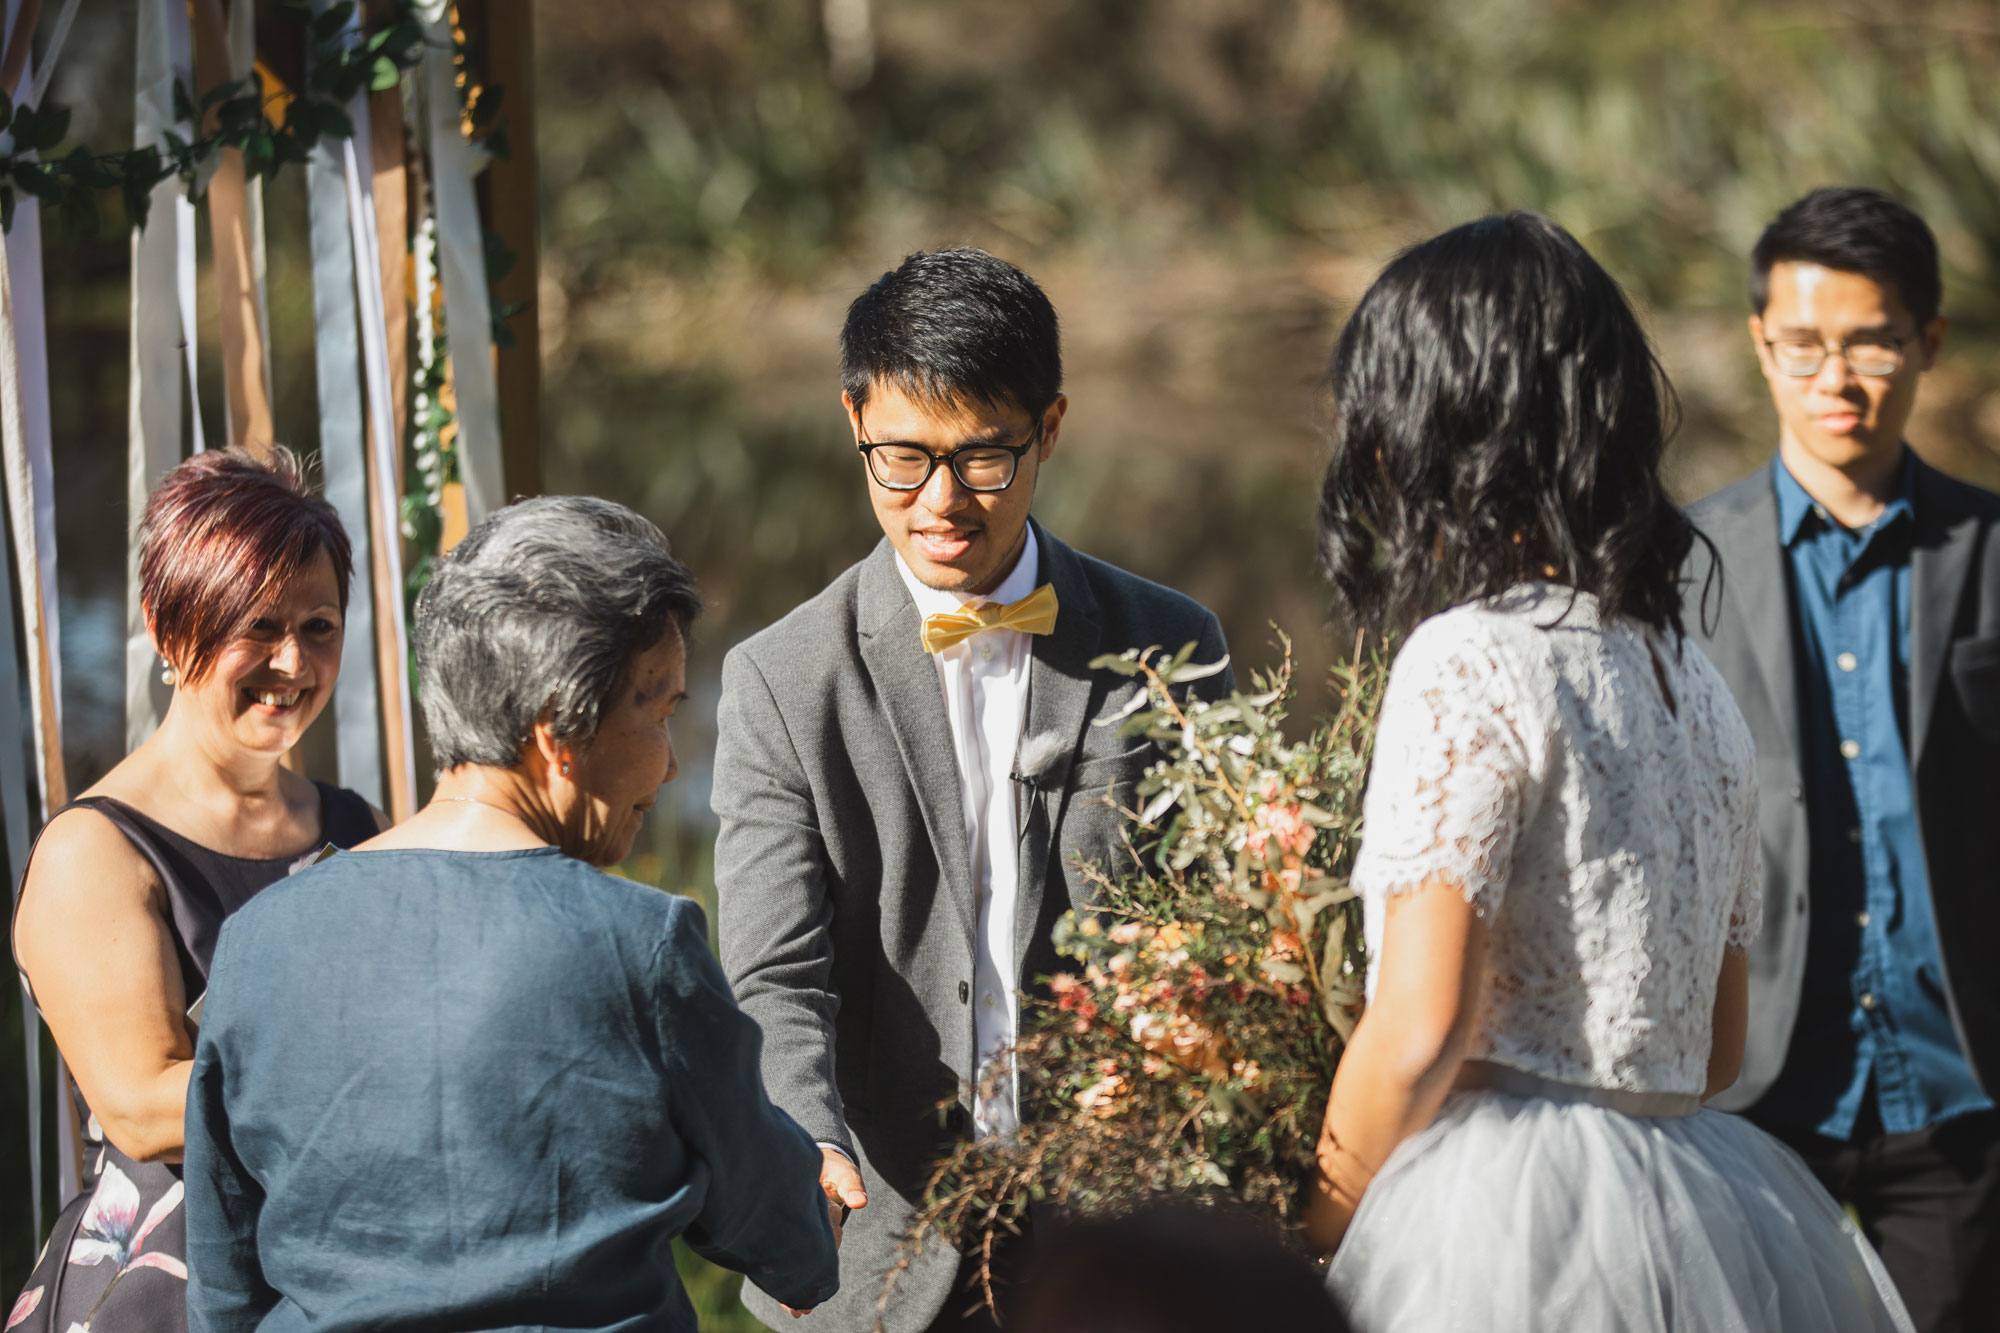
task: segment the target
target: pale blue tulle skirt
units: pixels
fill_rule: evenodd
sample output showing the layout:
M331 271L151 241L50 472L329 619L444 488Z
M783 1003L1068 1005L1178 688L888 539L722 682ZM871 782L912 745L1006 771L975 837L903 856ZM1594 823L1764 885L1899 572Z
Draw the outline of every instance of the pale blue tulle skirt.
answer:
M1610 1333L1907 1333L1913 1327L1879 1260L1860 1233L1794 1153L1743 1119L1711 1110L1676 1118L1633 1115L1584 1102L1482 1090L1454 1092L1432 1126L1400 1146L1370 1186L1327 1277L1358 1333L1549 1333L1555 1329Z

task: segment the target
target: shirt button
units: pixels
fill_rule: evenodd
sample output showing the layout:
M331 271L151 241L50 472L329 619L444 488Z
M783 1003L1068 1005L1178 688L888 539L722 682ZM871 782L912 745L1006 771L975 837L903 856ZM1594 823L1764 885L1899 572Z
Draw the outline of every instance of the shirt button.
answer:
M988 992L983 997L983 1003L986 1008L990 1010L996 1008L998 1004L998 1000L992 993Z
M980 655L983 661L991 661L994 655L991 643L982 643L980 647Z
M1868 927L1871 921L1871 915L1866 911L1862 911L1856 914L1856 923L1857 927L1864 929Z
M1852 672L1858 668L1858 659L1854 653L1840 653L1836 659L1836 664L1842 672Z
M1849 739L1841 741L1840 752L1844 758L1851 760L1858 758L1862 749L1857 741Z
M1872 992L1863 992L1858 998L1858 1003L1863 1010L1872 1012L1876 1007L1877 1001Z
M1792 799L1796 802L1803 800L1803 790L1802 785L1794 784L1789 788L1789 793Z

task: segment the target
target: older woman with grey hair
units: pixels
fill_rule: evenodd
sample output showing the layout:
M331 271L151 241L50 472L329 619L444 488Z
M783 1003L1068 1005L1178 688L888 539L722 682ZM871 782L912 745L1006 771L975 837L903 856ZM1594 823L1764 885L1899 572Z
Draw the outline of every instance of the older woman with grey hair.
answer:
M812 1307L836 1290L835 1234L817 1185L820 1151L766 1096L759 1074L760 1032L735 1006L695 904L594 870L624 857L660 787L677 773L669 723L685 694L686 634L701 601L655 526L610 501L551 497L519 503L486 519L446 558L418 601L414 636L421 695L440 772L435 798L409 822L267 890L228 922L216 950L189 1094L186 1165L190 1325L196 1329L697 1329L671 1254L676 1235L793 1307Z

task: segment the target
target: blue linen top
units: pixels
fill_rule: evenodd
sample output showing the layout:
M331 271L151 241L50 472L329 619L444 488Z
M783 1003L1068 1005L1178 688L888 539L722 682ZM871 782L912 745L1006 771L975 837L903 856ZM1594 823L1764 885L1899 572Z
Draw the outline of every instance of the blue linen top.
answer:
M761 1032L735 1005L695 903L607 875L550 849L485 853L402 850L344 853L265 891L227 922L215 952L189 1090L185 1176L192 1330L591 1329L697 1331L697 1319L675 1273L674 1236L792 1306L815 1306L838 1289L836 1250L818 1177L821 1155L801 1128L767 1099L759 1071Z
M1845 529L1807 494L1780 459L1771 468L1792 584L1813 907L1799 1016L1785 1067L1756 1110L1779 1123L1844 1141L1852 1137L1872 1076L1882 1127L1890 1133L1913 1132L1951 1117L1991 1106L1965 1059L1945 998L1926 864L1915 809L1907 733L1913 467L1906 453L1901 490L1876 521L1864 529Z

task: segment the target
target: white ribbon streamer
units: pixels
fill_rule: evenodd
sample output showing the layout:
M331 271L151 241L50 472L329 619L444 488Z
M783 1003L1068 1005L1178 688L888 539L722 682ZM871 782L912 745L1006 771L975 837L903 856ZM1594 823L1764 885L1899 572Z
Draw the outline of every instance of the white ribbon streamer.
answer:
M351 582L341 663L334 701L338 781L383 808L379 698L376 686L374 615L363 420L360 405L360 346L356 308L356 265L349 222L343 154L331 141L323 140L312 148L307 167L313 271L316 377L320 416L320 444L325 493L350 537L355 575Z
M463 136L450 27L441 15L428 19L421 68L425 123L429 144L439 267L444 292L445 322L455 400L457 469L465 491L468 523L474 525L507 502L499 432L497 390L492 348L490 297L485 268L483 235L473 183L473 152Z
M153 189L148 224L132 237L132 325L128 440L128 585L126 639L126 749L134 749L156 730L171 698L159 672L140 600L136 529L152 486L182 458L183 373L198 442L201 418L195 393L193 303L194 211L176 178L170 178ZM139 0L136 42L137 68L134 143L163 149L167 130L191 139L192 127L174 116L173 81L190 79L188 8L175 0Z
M6 486L24 634L26 638L31 724L43 822L68 797L61 762L60 635L42 251L37 200L22 200L0 253L0 451L4 451ZM80 1188L80 1136L65 1068L58 1054L56 1084L59 1196L66 1201ZM30 1125L37 1234L39 1238L41 1121L38 1018L24 997L23 1029L29 1060ZM20 873L24 873L28 847L25 829L19 842L9 818L9 847ZM31 101L36 101L45 77L38 78L31 55L22 70ZM46 64L50 67L73 13L61 17ZM20 0L7 0L6 29L12 32Z
M16 105L39 107L79 9L81 0L66 0L53 25L43 54L39 71L34 74L26 98L16 100ZM12 12L10 8L10 32Z
M347 108L356 132L342 143L350 229L353 239L362 357L373 463L381 482L375 489L374 531L388 572L389 602L376 613L386 616L397 666L408 662L408 639L402 595L404 576L400 537L401 523L397 457L402 437L395 418L389 365L377 217L373 199L373 175L368 100L365 93L356 95ZM401 770L406 792L416 792L411 702L406 667L380 682L385 709L399 710L402 742L399 753L387 753L387 763Z

